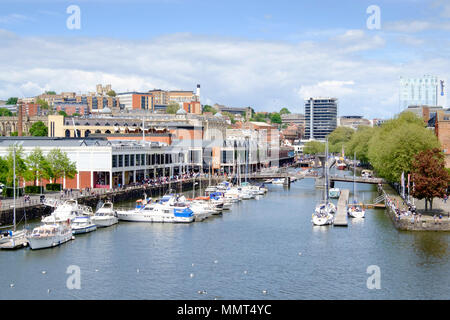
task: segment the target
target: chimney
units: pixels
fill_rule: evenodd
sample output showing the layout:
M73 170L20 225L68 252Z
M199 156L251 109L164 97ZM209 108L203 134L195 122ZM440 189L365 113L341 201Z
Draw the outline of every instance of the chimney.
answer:
M199 102L200 100L200 84L197 84L196 95L198 99Z
M18 121L17 126L18 136L22 136L23 124L23 107L22 103L19 103L18 106L17 113Z

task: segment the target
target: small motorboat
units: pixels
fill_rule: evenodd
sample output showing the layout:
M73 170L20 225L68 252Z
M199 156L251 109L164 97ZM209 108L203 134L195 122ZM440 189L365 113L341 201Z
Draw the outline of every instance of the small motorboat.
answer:
M73 234L77 234L88 233L97 230L97 226L92 222L90 217L86 216L81 216L73 219L71 225Z

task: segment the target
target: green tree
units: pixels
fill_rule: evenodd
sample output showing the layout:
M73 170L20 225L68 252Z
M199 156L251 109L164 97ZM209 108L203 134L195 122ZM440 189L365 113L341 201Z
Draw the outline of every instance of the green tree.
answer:
M42 99L37 99L36 104L37 104L42 108L40 109L44 109L49 110L50 108L47 101L46 101Z
M13 131L15 132L11 132L11 136L18 136L18 131Z
M64 116L64 117L68 117L68 115L65 111L61 110L57 112L59 113L57 114Z
M15 146L15 164L16 184L16 188L19 184L20 180L24 178L26 174L27 168L26 162L24 157L23 146ZM13 186L14 174L14 165L13 146L11 146L7 149L9 150L8 154L5 159L8 170L6 173L5 181L8 186Z
M46 161L49 165L44 167L44 171L43 176L48 179L51 179L52 183L56 183L58 179L63 177L72 178L76 175L77 171L75 162L70 161L66 153L57 148L50 151L46 157Z
M111 90L106 93L106 94L111 97L115 97L116 96L116 92L113 90Z
M207 105L203 105L202 111L203 113L208 112L212 112L213 114L217 113L217 110L212 107L213 106Z
M225 116L228 116L229 117L232 124L236 123L236 121L234 115L232 113L228 112L224 111L226 112L221 113Z
M13 105L17 104L18 98L16 97L11 97L7 100L6 105Z
M11 111L6 108L0 108L0 116L11 116L14 114Z
M31 136L48 136L48 127L41 121L36 121L31 127L29 131Z
M281 109L279 113L281 115L286 114L290 114L291 113L288 109L284 107L284 108Z
M54 91L46 91L45 94L50 95L56 95L56 92Z
M440 148L440 144L433 132L425 128L425 122L410 111L401 114L394 119L388 121L374 131L369 143L368 155L370 163L376 171L378 175L392 182L398 182L402 172L411 172L414 156L422 151L435 148Z
M342 147L351 140L352 137L355 131L351 128L345 127L338 127L328 136L329 146L329 151L332 153L338 153L342 151Z
M41 181L45 174L45 173L49 168L49 164L42 151L39 147L36 147L30 155L26 158L26 162L28 170L25 175L26 181L32 181L35 186L37 181Z
M71 115L74 117L79 117L82 115L76 112Z
M369 163L369 158L368 154L369 144L370 140L374 134L375 128L367 126L359 126L355 133L352 136L350 140L344 146L345 150L345 154L352 155L356 152L356 158L360 160L363 163Z
M166 113L169 114L176 114L176 113L180 108L179 104L177 103L172 103L168 105L166 109Z
M310 155L325 153L325 143L318 141L308 141L305 145L303 149L303 153L306 154L312 154Z
M412 165L412 179L414 183L414 188L412 194L415 197L419 199L425 199L425 210L429 210L427 204L430 203L430 208L432 211L433 199L436 197L441 198L446 194L450 176L445 168L445 162L444 155L440 149L435 148L431 150L426 150L421 152L415 156Z
M281 117L279 113L278 113L275 112L270 115L270 119L271 123L276 124L281 124L282 122L282 121Z

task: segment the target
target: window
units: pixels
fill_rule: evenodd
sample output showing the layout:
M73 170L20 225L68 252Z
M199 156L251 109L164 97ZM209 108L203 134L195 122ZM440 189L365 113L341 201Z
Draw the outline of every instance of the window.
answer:
M129 166L130 162L130 155L125 155L125 162L124 166L127 167Z
M130 166L134 166L135 164L135 155L133 154L131 155L130 156Z
M119 155L119 159L118 157L119 160L118 167L123 167L123 155Z
M144 167L145 163L145 154L141 154L141 165L143 165Z
M113 155L112 158L112 166L113 168L117 167L117 155Z

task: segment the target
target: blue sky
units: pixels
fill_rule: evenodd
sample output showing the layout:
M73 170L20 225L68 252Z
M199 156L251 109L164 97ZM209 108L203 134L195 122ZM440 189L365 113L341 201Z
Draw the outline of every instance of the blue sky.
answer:
M342 1L245 1L156 0L150 1L6 1L0 3L0 86L0 100L13 96L33 96L45 90L86 92L94 90L96 83L111 83L116 91L152 89L156 87L166 89L194 89L197 82L202 84L202 103L218 103L236 106L252 106L257 110L274 111L286 106L295 112L303 112L303 99L309 95L332 95L339 98L339 114L359 114L369 117L389 117L398 112L398 80L400 76L420 76L424 74L435 74L447 79L450 71L449 57L450 1L433 0L427 1L401 0L379 1L346 0ZM81 11L81 29L69 30L66 26L67 6L77 4ZM375 4L381 8L381 30L368 30L366 8Z

